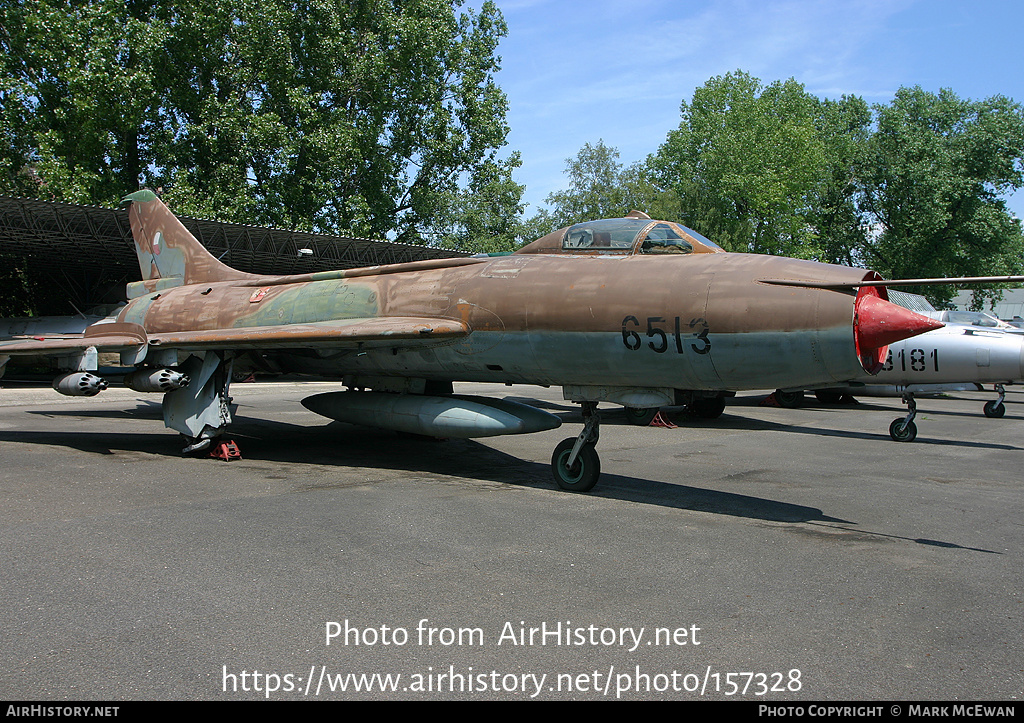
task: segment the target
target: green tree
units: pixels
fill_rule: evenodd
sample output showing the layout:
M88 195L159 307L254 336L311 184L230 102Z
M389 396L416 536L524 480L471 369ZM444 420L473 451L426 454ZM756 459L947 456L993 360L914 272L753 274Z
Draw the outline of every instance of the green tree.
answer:
M0 292L0 317L11 317L30 316L32 312L31 292L25 271L25 259L7 255L0 255Z
M602 139L595 145L586 142L575 158L567 158L565 172L569 180L569 189L552 193L546 198L546 203L553 207L551 219L557 228L588 220L625 215L629 210L624 208L626 194L622 184L622 164L618 162L619 154L618 150L605 145Z
M810 202L822 177L826 160L824 143L816 126L818 101L793 79L764 86L753 76L739 71L711 79L695 91L692 100L681 104L682 121L648 163L661 187L674 189L682 201L685 222L730 250L812 257L816 252L814 230L806 218Z
M3 191L88 203L109 203L127 191L136 190L147 161L143 155L151 134L159 134L163 119L153 82L154 53L166 35L162 26L149 24L142 2L32 2L0 1L0 95L3 129Z
M177 0L169 4L150 0L40 0L34 3L0 0L0 47L2 57L3 193L30 193L84 203L112 204L141 184L165 189L164 197L177 212L239 222L325 232L344 231L411 242L467 242L475 232L514 234L495 226L495 218L518 216L522 189L510 181L519 156L499 157L507 133L505 96L495 82L497 43L507 30L499 10L489 0L477 11L457 12L462 0L303 0ZM482 193L492 204L487 222L477 202Z
M523 241L529 242L554 230L577 223L597 219L623 217L633 210L641 210L655 218L672 220L680 214L678 198L673 190L662 188L654 183L649 170L644 163L636 163L624 168L618 160L620 152L599 140L596 145L585 144L574 158L567 158L565 173L569 180L569 188L549 194L545 201L552 209L543 209L523 223L520 233Z
M1002 196L1024 185L1024 109L1001 95L982 101L963 100L947 89L934 94L917 87L900 89L890 105L876 106L877 127L869 142L860 180L860 205L869 225L856 255L889 278L1020 273L1024 248L1020 222L1009 213ZM928 287L920 290L936 303L948 302L956 291L949 287ZM997 292L978 292L976 300Z
M825 156L822 177L808 198L808 207L805 217L814 234L815 258L820 261L853 266L863 263L859 251L868 225L858 202L866 149L871 132L873 119L870 108L864 99L845 95L839 101L821 100L818 110L816 124L822 139Z

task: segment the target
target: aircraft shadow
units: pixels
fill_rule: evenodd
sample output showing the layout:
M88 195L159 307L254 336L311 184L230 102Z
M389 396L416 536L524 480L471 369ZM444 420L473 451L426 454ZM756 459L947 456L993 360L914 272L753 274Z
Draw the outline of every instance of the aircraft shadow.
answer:
M817 400L811 395L807 395L801 405L788 411L798 413L802 410L840 413L862 411L891 411L896 415L906 414L906 406L901 404L898 397L879 398L857 397L854 403L824 403ZM995 393L976 392L980 396L970 398L947 395L941 399L962 402L966 405L977 405L973 410L960 411L936 409L930 403L933 399L927 396L917 396L918 415L936 415L974 419L985 418L983 408L986 402L995 400ZM744 407L759 407L766 397L746 396L730 400L726 409ZM1008 411L1023 402L1008 397L1003 401L1008 410L1007 420L1017 417L1017 410ZM884 404L881 399L889 399L894 404Z
M972 411L957 411L946 409L937 409L929 405L929 399L918 397L917 402L918 415L929 415L966 418L971 419L986 418L983 412L983 408L988 399L968 400L957 400L970 404L976 404L976 408ZM894 407L857 401L857 403L848 405L810 404L805 406L816 411L835 411L839 412L846 411L867 410L876 411L889 410L897 414L905 414L905 407L901 409ZM1012 419L1017 415L1012 413L1005 418ZM1011 405L1003 403L1009 409ZM992 400L996 399L993 394Z
M887 428L877 433L851 431L831 428L781 423L745 417L740 414L730 414L730 409L736 411L760 406L760 397L746 397L737 403L729 403L723 416L716 419L705 419L691 415L682 407L668 407L661 410L664 418L680 428L712 428L768 431L772 430L821 436L828 436L892 442ZM859 402L847 405L828 405L813 402L790 410L796 422L802 409L837 413L837 421L841 413L855 413L859 411L892 411L894 420L897 416L905 416L905 411L886 405ZM927 423L918 422L919 435L914 443L953 446L1014 450L1018 447L973 440L946 440L927 437ZM578 407L568 408L527 398L518 398L515 400L534 406L546 408L568 424L581 423L582 417ZM601 426L633 426L622 408L601 408ZM930 409L920 403L918 409L919 417L930 415L960 416L973 419L986 419L982 413L954 412Z
M731 413L727 412L717 420L695 420L696 424L684 417L680 417L684 422L674 422L681 428L693 426L719 428L725 431L735 430L758 431L776 431L796 434L870 440L894 444L886 429L877 433L795 425L745 417ZM1021 450L1021 447L975 440L963 440L928 438L927 423L918 422L918 435L913 445L929 445L1006 450ZM919 409L919 417L933 412Z
M26 410L26 413L46 417L71 417L94 418L125 419L154 419L163 420L162 407L160 402L139 401L135 407L130 409L102 410L79 409L41 410Z
M0 430L0 442L7 442L69 448L84 452L105 455L112 455L118 452L139 452L162 456L178 456L182 445L178 436L166 432L114 434L107 432L51 431L34 431Z
M566 494L554 487L549 464L524 460L472 440L441 440L398 434L334 422L316 428L237 416L231 435L241 447L243 459L292 465L305 464L368 468L486 481L517 486L548 488L554 494ZM769 522L810 524L836 529L843 535L889 537L937 547L972 550L955 543L869 532L844 526L856 523L826 514L822 509L760 497L603 472L599 485L588 496ZM181 438L164 430L153 433L127 433L59 431L33 432L0 429L0 441L67 447L88 453L110 455L120 452L135 452L168 457L180 457ZM210 465L228 464L210 459ZM328 485L319 484L308 489L320 489Z

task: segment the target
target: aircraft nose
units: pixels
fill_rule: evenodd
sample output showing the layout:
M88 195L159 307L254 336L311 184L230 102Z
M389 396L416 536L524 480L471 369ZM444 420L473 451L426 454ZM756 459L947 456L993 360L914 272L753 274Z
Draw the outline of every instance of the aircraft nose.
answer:
M921 315L883 299L873 287L861 287L855 303L855 316L854 327L857 350L866 371L873 374L880 370L885 358L887 346L892 343L943 327L943 323Z

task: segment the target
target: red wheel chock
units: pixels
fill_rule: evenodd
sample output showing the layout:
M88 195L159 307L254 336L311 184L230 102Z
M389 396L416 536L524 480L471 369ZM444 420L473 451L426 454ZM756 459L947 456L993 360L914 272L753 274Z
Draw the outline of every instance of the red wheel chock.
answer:
M663 415L661 411L658 411L648 426L672 429L677 428L677 426L665 417Z
M238 446L233 440L217 443L210 452L208 457L222 459L225 461L230 461L236 459L241 459L241 455Z

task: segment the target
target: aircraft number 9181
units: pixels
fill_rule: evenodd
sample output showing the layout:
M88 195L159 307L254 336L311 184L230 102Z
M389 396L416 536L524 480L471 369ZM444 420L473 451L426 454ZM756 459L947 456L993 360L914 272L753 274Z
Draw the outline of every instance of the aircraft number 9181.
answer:
M886 361L883 367L883 371L892 371L896 365L900 366L900 371L904 372L908 371L908 365L910 371L922 372L928 369L930 359L934 372L939 372L938 349L932 349L926 357L925 349L911 349L908 354L905 349L901 349L897 352L895 361L892 350L889 351Z
M667 330L662 326L669 323L662 317L646 317L646 337L651 340L645 345L656 353L664 353L670 349L670 339L677 354L684 354L684 340L693 339L689 346L694 353L707 354L711 351L711 342L708 337L709 329L705 318L694 318L688 322L688 329L700 329L684 337L680 316L675 316L673 328ZM624 318L622 324L622 339L626 348L633 351L639 350L643 345L641 334L643 328L637 316L628 315Z

